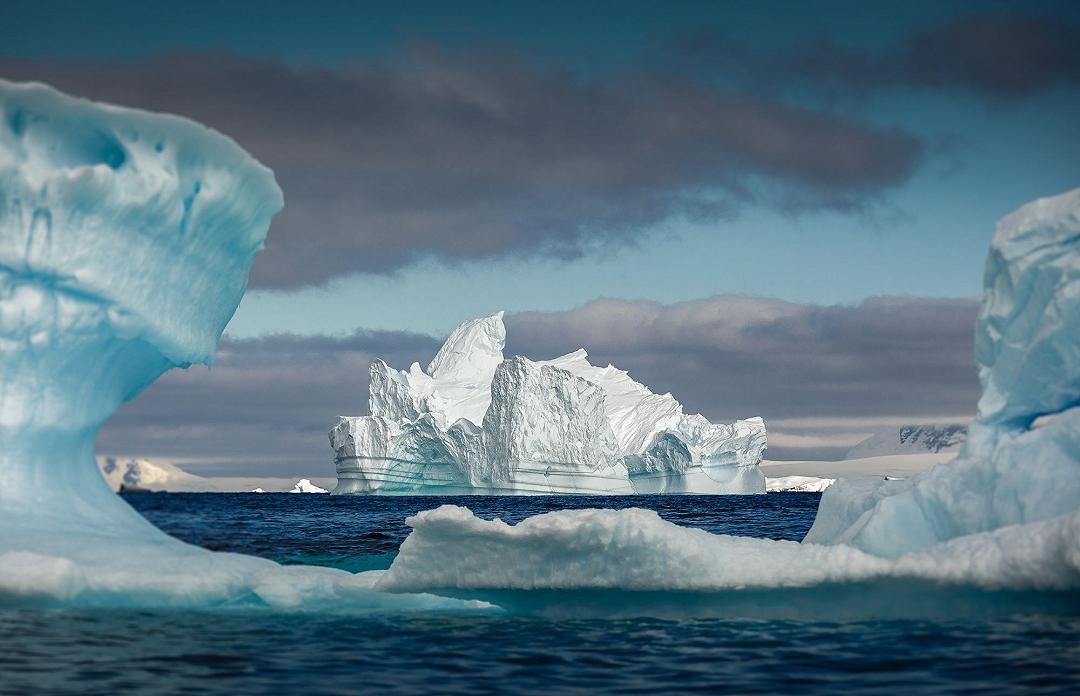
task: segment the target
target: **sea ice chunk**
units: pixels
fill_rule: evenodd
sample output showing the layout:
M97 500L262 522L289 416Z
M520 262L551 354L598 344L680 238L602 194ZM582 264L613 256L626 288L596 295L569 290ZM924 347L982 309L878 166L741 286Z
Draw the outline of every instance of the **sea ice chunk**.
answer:
M328 493L328 491L314 484L308 479L299 479L294 485L294 486L288 493Z

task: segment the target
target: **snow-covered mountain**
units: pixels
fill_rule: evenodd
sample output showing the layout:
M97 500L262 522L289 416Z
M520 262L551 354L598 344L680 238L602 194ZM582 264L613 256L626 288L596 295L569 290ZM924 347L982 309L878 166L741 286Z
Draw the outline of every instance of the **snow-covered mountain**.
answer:
M760 417L717 425L699 415L688 415L671 394L656 394L614 366L598 367L590 364L583 349L549 361L534 361L518 356L504 359L505 329L501 313L467 321L454 330L425 372L415 362L408 371L395 370L379 359L370 365L370 416L341 418L329 435L336 460L338 483L334 493L626 493L763 493L765 480L758 466L767 443L764 422Z
M328 491L307 478L293 479L274 477L204 477L192 474L171 463L141 458L131 459L112 457L98 457L97 462L102 475L113 490L168 492L261 492L324 493Z
M860 459L870 457L931 452L945 452L958 450L966 438L967 426L960 424L923 424L915 425L894 426L881 429L856 445L845 455L844 459Z
M103 476L113 489L119 491L122 487L126 489L161 490L212 490L212 485L209 479L191 474L172 464L144 459L122 459L111 457L98 457L97 462Z

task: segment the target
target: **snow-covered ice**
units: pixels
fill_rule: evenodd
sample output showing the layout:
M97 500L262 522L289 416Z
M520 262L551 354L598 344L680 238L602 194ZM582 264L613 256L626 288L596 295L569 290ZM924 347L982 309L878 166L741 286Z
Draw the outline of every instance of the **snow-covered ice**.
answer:
M700 415L688 415L671 394L656 394L620 369L590 365L585 349L552 360L534 361L519 356L503 359L506 330L501 313L467 321L455 329L425 371L415 362L408 371L398 371L377 359L370 366L369 416L341 418L329 434L338 473L337 494L602 493L705 493L728 494L764 493L766 481L758 466L767 443L764 422L760 417L715 425Z

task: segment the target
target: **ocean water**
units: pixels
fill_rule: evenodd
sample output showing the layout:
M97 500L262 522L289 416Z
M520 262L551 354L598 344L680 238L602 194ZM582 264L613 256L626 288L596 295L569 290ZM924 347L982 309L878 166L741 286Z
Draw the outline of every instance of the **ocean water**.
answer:
M651 693L676 691L910 693L1080 693L1080 617L1033 613L958 621L776 621L685 618L592 619L434 613L339 615L293 614L265 610L199 611L5 610L0 610L0 693L117 693L135 690L156 693L348 693L367 690L383 693ZM388 567L407 532L406 516L445 502L467 505L479 515L513 522L544 511L582 507L650 507L674 523L720 533L800 540L812 523L821 494L793 493L743 497L586 497L352 498L315 495L131 494L124 497L152 522L179 538L211 549L255 554L282 562L329 565L355 571Z

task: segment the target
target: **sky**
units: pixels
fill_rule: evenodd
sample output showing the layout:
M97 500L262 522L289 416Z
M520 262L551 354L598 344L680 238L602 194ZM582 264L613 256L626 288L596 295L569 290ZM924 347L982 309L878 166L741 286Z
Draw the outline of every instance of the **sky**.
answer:
M98 439L104 453L171 459L203 474L331 475L325 432L337 415L365 413L367 363L378 355L401 367L428 360L457 322L507 309L510 351L544 359L581 347L715 420L762 415L770 426L770 458L836 457L874 428L892 423L965 420L977 396L971 337L986 250L996 220L1025 202L1080 186L1080 4L1069 2L800 3L796 2L302 3L8 2L0 4L0 77L43 81L80 96L189 116L231 136L274 171L287 199L253 268L249 291L227 330L214 367L171 373L120 412Z

